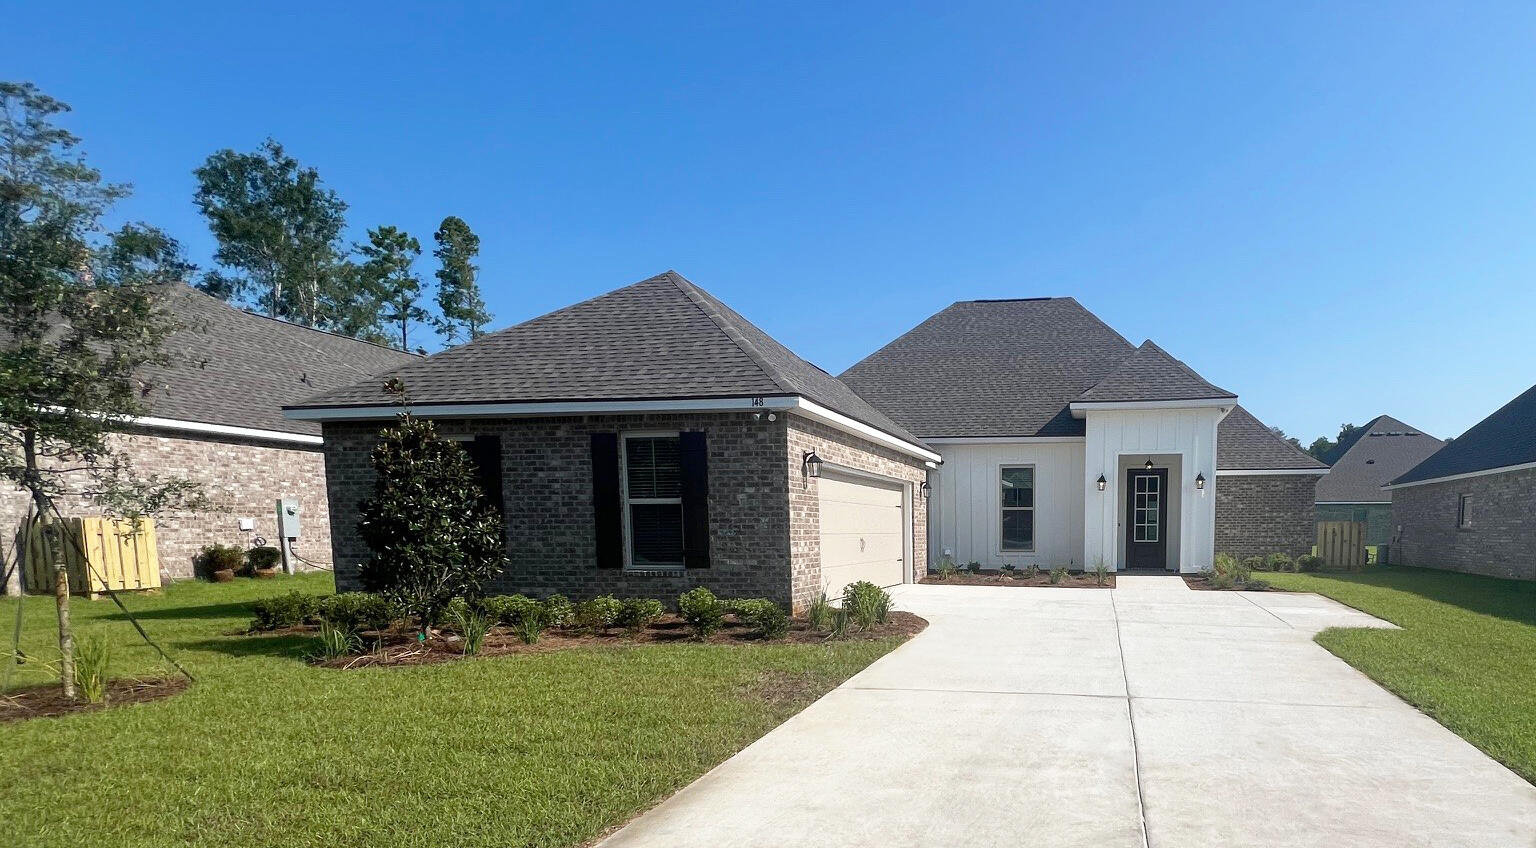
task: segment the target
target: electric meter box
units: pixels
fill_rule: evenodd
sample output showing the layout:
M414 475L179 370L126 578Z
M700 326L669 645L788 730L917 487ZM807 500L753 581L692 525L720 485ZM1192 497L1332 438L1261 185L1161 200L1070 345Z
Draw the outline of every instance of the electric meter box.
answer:
M293 498L281 498L276 501L276 512L278 532L278 536L283 539L296 539L300 537L301 513L299 501Z

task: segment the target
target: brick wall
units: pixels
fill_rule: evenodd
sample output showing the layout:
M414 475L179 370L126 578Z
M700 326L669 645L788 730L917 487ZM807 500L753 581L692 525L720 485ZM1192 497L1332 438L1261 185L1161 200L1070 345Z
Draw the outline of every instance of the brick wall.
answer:
M1242 557L1280 552L1296 557L1309 553L1315 542L1315 497L1318 474L1302 475L1221 475L1216 479L1215 551Z
M1393 521L1399 536L1391 543L1390 556L1392 563L1511 578L1536 579L1536 468L1442 482L1393 490ZM1470 529L1457 528L1458 501L1462 494L1472 495Z
M439 431L445 435L500 435L503 454L503 491L509 561L505 574L490 587L495 593L564 594L577 600L603 594L654 597L669 601L693 586L706 586L722 596L760 596L790 602L785 417L771 423L747 413L438 421ZM707 433L711 565L674 576L646 575L596 567L590 438L591 432L702 430ZM373 476L368 458L380 424L338 421L324 426L338 587L357 589L356 568L370 556L355 528L357 503L372 492Z
M921 496L920 486L928 474L922 460L798 416L788 416L788 448L790 523L790 554L793 577L793 603L798 610L823 591L820 556L820 511L817 479L807 477L802 467L806 451L814 451L822 461L905 481L910 485L909 500L912 505L912 583L921 579L927 572L927 500Z
M257 535L275 543L277 536L274 503L278 497L296 497L302 506L302 536L295 549L307 558L321 562L330 560L330 524L326 501L324 456L319 449L219 437L195 437L146 431L114 435L115 443L140 475L174 476L199 482L215 509L206 513L172 512L154 517L163 579L192 578L194 558L204 545L218 543L249 547ZM17 489L0 496L0 522L7 545L26 513L28 503L24 492ZM100 508L85 497L75 496L60 500L60 511L69 516L102 514ZM254 518L254 531L239 531L238 518Z

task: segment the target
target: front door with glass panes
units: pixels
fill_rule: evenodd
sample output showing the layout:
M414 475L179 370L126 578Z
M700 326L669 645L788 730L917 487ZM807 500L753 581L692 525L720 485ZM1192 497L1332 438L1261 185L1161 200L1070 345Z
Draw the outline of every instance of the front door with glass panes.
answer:
M1127 568L1165 569L1167 565L1167 469L1133 469L1128 472L1126 494Z

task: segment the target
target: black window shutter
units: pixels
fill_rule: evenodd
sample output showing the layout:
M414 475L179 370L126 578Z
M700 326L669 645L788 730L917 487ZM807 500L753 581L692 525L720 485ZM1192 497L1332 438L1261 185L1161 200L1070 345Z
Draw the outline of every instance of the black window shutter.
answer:
M708 469L706 436L705 432L682 432L680 436L679 455L681 478L681 495L683 511L684 563L687 568L707 568L710 564L709 550L710 542L708 497Z
M592 482L597 562L598 568L619 568L623 566L622 511L620 480L618 435L614 433L591 433Z
M485 494L486 502L495 508L498 515L504 515L504 505L501 440L499 435L481 435L474 436L473 441L469 443L469 454L476 471L477 481Z

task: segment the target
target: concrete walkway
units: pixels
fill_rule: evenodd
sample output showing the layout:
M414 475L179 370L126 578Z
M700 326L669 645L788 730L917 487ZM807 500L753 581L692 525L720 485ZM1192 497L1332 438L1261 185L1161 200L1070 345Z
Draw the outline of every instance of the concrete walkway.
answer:
M1445 846L1536 847L1536 789L1313 643L1310 636L1327 626L1392 626L1316 595L1190 591L1177 577L1120 577L1117 590L904 585L895 591L897 606L928 618L930 628L604 842L606 848L721 846L1150 846L1158 848Z

